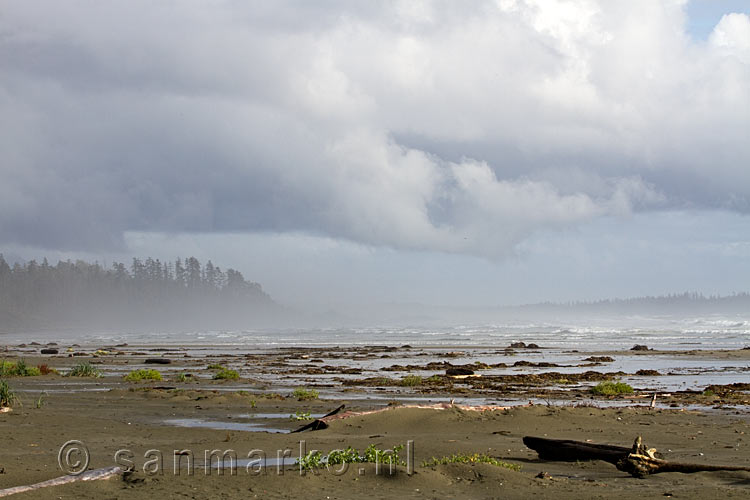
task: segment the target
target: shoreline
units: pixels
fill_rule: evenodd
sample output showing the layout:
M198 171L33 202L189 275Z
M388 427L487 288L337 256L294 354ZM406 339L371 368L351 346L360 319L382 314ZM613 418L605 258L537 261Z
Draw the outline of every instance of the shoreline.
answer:
M712 406L727 404L750 406L750 372L743 363L750 359L750 349L666 351L646 350L581 351L539 347L533 344L489 348L477 347L449 350L444 347L400 346L283 347L221 346L150 344L128 344L88 346L31 343L12 346L0 346L0 359L12 363L20 359L32 366L47 365L54 372L42 377L17 377L14 381L19 391L69 391L102 390L132 387L122 378L132 370L155 369L163 375L164 383L176 390L193 388L197 384L228 391L290 390L300 386L314 387L327 397L412 399L463 400L474 404L534 400L579 403L584 400L612 404L612 398L596 398L591 393L592 386L609 380L622 381L632 386L634 393L616 397L625 404L637 404L639 400L657 394L659 406L701 405ZM79 363L90 363L102 376L91 380L60 376ZM207 368L216 364L236 372L235 379L213 380L214 373Z
M154 344L86 347L62 344L54 345L0 346L0 360L47 366L60 374L5 378L23 403L0 415L0 429L7 438L0 459L0 489L50 480L62 474L56 460L61 445L72 438L83 441L91 452L90 469L117 465L113 458L120 449L131 450L137 471L123 479L68 484L20 494L12 498L162 498L177 495L274 498L309 496L344 498L367 494L381 498L403 496L434 498L589 498L636 498L666 493L683 498L747 495L750 472L703 472L696 474L660 474L639 482L604 462L545 462L522 444L522 436L529 435L629 446L638 434L673 460L704 463L749 465L744 442L750 434L748 370L706 375L748 385L734 391L726 384L709 393L702 387L664 393L653 389L666 374L642 376L644 387L634 386L635 393L601 397L591 394L591 386L605 380L630 380L608 368L621 361L645 371L664 355L677 365L706 366L747 360L750 350L716 350L675 354L653 351L564 352L558 349L497 347L455 350L417 346L257 349ZM402 466L393 477L377 476L369 463L334 476L323 469L302 476L292 462L283 463L284 475L271 462L265 473L253 476L240 470L236 476L152 474L143 471L148 449L163 450L165 463L171 463L173 450L188 450L201 457L205 450L234 450L241 458L253 450L267 450L269 459L280 449L291 449L298 458L301 440L307 448L328 451L351 446L361 451L371 444L385 449L414 442L415 473L409 475ZM289 435L314 416L325 414L341 405L355 413L391 407L391 411L356 415L331 421L328 429ZM424 467L421 462L458 453L483 453L501 462L521 467L521 472L489 464L447 464ZM158 370L161 381L126 382L124 376L134 370ZM101 371L100 378L62 376L82 362ZM472 366L477 377L455 378L446 375L447 368ZM218 365L238 372L238 380L215 380ZM512 406L504 409L475 411L459 408L458 404ZM406 408L408 404L437 404L444 409ZM572 357L576 362L554 362L553 356ZM489 366L488 357L494 356L505 366ZM41 349L57 349L57 354L39 355ZM610 355L614 361L583 361ZM658 392L656 408L649 408L654 392ZM292 391L305 388L297 398ZM567 384L554 377L568 377Z

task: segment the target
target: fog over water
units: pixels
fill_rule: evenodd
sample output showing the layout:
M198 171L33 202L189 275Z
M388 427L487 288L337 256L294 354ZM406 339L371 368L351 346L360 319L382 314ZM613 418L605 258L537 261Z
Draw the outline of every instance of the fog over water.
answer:
M384 328L367 333L375 342L391 337L389 326L419 327L418 340L434 325L449 329L438 334L489 342L490 334L460 328L533 329L551 343L587 328L604 336L642 328L691 337L690 321L746 322L743 307L675 307L607 310L503 309L508 306L678 294L686 292L726 296L750 290L750 6L735 0L652 2L502 0L457 4L442 2L185 2L157 4L143 0L99 2L40 0L4 3L0 17L0 230L0 251L9 265L82 260L110 272L115 264L151 257L163 263L191 257L237 271L270 300L264 310L219 301L224 284L212 281L204 301L184 281L165 279L150 287L106 288L109 295L86 291L53 300L52 283L44 293L15 288L22 302L0 302L0 330L199 331L304 328Z

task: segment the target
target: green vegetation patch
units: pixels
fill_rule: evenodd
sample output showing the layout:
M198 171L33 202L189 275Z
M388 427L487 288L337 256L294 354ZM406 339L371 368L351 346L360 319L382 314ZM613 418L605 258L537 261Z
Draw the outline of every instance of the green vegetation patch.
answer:
M1 361L0 362L0 376L10 376L11 372L15 370L15 364L11 362L3 360Z
M18 398L5 380L0 380L0 407L11 407L18 402Z
M219 364L209 364L206 369L209 370L224 370L227 368L223 365Z
M629 384L622 382L604 381L591 388L591 392L596 395L602 395L606 396L622 394L631 394L635 391Z
M136 382L150 380L157 381L161 381L162 377L161 373L154 369L138 369L131 372L124 377L126 381L131 382Z
M318 399L319 395L318 391L314 389L300 388L296 388L290 395L300 401Z
M39 396L35 403L36 410L37 409L41 409L45 403L45 399L44 401L45 396L49 396L46 392L42 392Z
M299 410L298 411L291 415L289 416L290 420L300 421L313 420L315 419L311 417L311 413Z
M213 379L216 380L234 380L239 379L239 373L235 370L224 368L214 374Z
M327 465L339 465L353 463L374 463L392 465L400 465L405 466L406 462L400 457L399 453L404 449L404 445L399 445L390 450L384 450L377 448L374 444L370 444L361 454L356 448L348 447L345 449L333 450L325 457L321 451L314 451L308 452L305 456L298 459L297 463L303 470L313 470Z
M71 371L67 373L67 376L80 377L91 377L96 378L101 377L101 371L97 368L87 362L76 364Z
M25 367L25 368L22 375L20 376L39 376L42 374L40 369L39 367L35 367L31 366L33 367Z
M452 464L475 464L482 463L505 468L516 471L520 471L522 466L514 464L507 463L485 454L473 453L475 454L455 454L439 458L434 457L422 463L422 467L431 467L439 465Z
M399 380L399 385L404 386L411 387L415 386L422 385L423 381L422 376L412 375L408 375Z
M21 377L32 376L38 376L42 374L40 367L28 366L23 359L22 359L15 363L4 360L0 362L0 376L17 376Z

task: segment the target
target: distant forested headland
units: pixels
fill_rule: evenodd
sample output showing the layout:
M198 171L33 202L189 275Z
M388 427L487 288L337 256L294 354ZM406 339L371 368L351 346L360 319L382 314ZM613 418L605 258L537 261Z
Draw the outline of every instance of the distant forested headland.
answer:
M97 263L62 261L50 266L47 260L10 264L0 254L0 332L9 330L90 329L114 330L175 329L238 329L256 326L275 313L278 307L262 289L260 284L246 280L240 271L232 269L223 270L209 261L203 265L194 257L165 262L150 258L143 260L134 258L129 266L116 262L106 268Z
M670 314L688 315L705 314L747 314L750 310L750 294L743 292L723 296L719 295L712 295L708 296L695 292L685 292L681 293L657 296L649 296L621 299L609 299L585 302L551 303L543 303L525 306L520 308L535 310L561 311L565 310L577 313L608 314L649 314L653 315Z

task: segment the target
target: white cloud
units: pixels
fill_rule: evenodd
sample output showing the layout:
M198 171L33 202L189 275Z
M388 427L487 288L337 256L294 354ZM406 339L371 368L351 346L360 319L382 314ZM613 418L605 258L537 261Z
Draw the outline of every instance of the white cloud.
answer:
M723 16L719 23L715 27L709 38L709 43L713 46L720 50L737 57L745 63L750 63L750 16L739 13L731 13Z
M462 4L427 2L274 4L110 2L99 3L20 2L6 5L0 24L0 124L0 172L4 180L0 202L0 241L68 248L118 244L124 231L301 231L377 245L502 257L536 230L568 227L597 217L685 207L750 211L750 147L746 132L750 129L750 22L744 13L724 16L707 43L693 43L685 33L684 2L521 1Z

